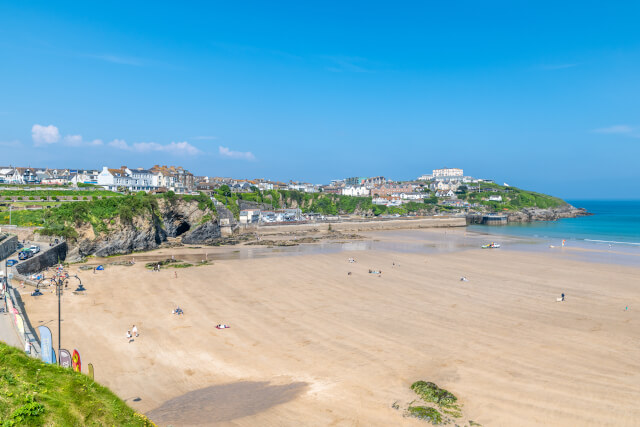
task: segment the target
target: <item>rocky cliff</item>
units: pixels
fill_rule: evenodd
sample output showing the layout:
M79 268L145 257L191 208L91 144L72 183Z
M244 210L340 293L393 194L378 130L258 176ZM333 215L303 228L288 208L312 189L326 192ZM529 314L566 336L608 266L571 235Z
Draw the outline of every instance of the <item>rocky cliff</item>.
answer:
M573 206L567 204L567 205L555 208L544 209L536 208L522 208L521 210L507 213L508 221L511 222L522 222L545 221L551 221L563 218L569 218L592 215L583 208L576 208Z
M153 214L138 215L128 222L118 218L108 221L108 232L96 233L93 226L89 223L80 224L76 229L79 235L78 241L70 242L70 252L67 257L70 260L76 260L90 255L105 256L130 253L134 251L152 250L158 247L170 237L179 238L183 243L192 244L200 244L215 243L220 237L220 230L217 219L216 213L207 207L203 207L195 200L187 201L180 199L171 200L159 199L157 209Z

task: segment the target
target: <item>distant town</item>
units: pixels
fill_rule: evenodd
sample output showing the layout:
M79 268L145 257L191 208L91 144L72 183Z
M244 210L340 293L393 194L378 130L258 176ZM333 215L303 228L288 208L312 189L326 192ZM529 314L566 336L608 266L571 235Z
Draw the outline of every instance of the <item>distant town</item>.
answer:
M181 195L207 195L220 209L229 208L234 211L229 215L230 221L242 224L258 223L274 223L309 220L313 215L320 215L323 219L325 213L308 211L303 214L301 206L281 206L288 209L270 208L263 203L251 203L251 193L267 194L284 190L302 193L316 193L307 196L346 196L369 199L368 206L373 206L375 215L382 211L392 215L405 214L417 214L428 206L437 206L440 211L448 209L450 213L486 209L490 205L494 210L503 209L518 200L508 184L497 185L490 179L483 179L465 175L462 168L447 168L435 169L410 181L396 181L383 176L365 177L350 177L334 180L326 184L317 184L295 181L284 182L265 179L236 179L227 177L197 176L181 166L155 165L148 169L123 166L116 168L105 166L101 170L59 169L8 166L0 168L0 184L7 191L14 185L22 190L95 190L122 194L144 192L158 194L171 192ZM77 194L67 196L58 194L54 197L47 194L40 195L41 203L33 203L33 207L23 203L38 199L27 194L2 194L5 202L20 202L14 209L41 209L52 206L41 201L81 201L88 198ZM91 197L110 197L107 195L96 196ZM236 202L230 202L231 195Z
M225 177L197 176L180 166L162 166L156 165L149 169L127 167L111 168L105 166L100 170L60 169L0 166L0 184L59 186L76 186L90 185L117 192L163 192L172 191L178 194L195 194L211 192L226 184L233 193L252 192L257 188L262 191L277 190L294 190L309 193L320 192L358 197L372 197L374 204L393 206L398 206L406 202L420 200L433 195L439 198L455 197L455 192L463 185L468 192L479 191L478 183L493 183L493 180L465 176L462 169L456 168L434 169L431 174L425 174L412 181L394 181L383 176L367 177L352 177L332 180L329 184L314 184L296 181L282 182L262 178L254 179L237 179Z

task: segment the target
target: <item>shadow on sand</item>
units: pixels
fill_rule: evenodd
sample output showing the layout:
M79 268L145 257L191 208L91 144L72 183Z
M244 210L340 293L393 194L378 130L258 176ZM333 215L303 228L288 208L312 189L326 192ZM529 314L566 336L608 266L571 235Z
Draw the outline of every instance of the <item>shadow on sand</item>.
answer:
M146 414L153 421L160 424L193 425L201 424L206 425L217 422L222 422L256 414L275 406L292 400L302 393L308 384L304 382L298 382L282 385L272 385L268 382L238 382L227 384L212 386L190 392L167 401Z

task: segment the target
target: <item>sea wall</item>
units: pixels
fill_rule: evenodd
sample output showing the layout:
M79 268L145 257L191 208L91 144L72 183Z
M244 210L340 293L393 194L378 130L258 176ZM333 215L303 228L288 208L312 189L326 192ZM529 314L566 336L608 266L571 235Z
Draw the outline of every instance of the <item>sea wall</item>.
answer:
M42 252L27 260L21 262L15 266L16 270L22 275L27 276L31 274L37 273L49 267L51 267L66 259L68 248L67 243L64 241L50 248L43 247Z
M353 232L383 230L408 229L433 228L446 227L462 227L466 226L466 219L463 217L430 217L428 218L410 218L386 220L355 221L296 224L265 226L260 226L256 228L251 228L251 231L257 231L262 234L278 233L292 231L328 231L329 229L337 231L348 231Z
M17 236L5 235L4 239L0 240L0 260L3 260L17 250L18 244L18 240Z

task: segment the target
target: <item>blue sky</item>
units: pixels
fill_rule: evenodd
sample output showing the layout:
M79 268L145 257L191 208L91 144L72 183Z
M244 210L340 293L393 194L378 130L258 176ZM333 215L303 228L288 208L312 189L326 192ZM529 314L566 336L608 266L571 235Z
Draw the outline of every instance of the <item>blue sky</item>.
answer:
M640 147L640 2L520 2L516 1L400 2L188 2L64 2L0 2L0 164L64 167L183 165L197 174L303 180L319 183L348 176L384 175L396 179L410 179L441 166L461 167L470 174L568 198L638 198Z

